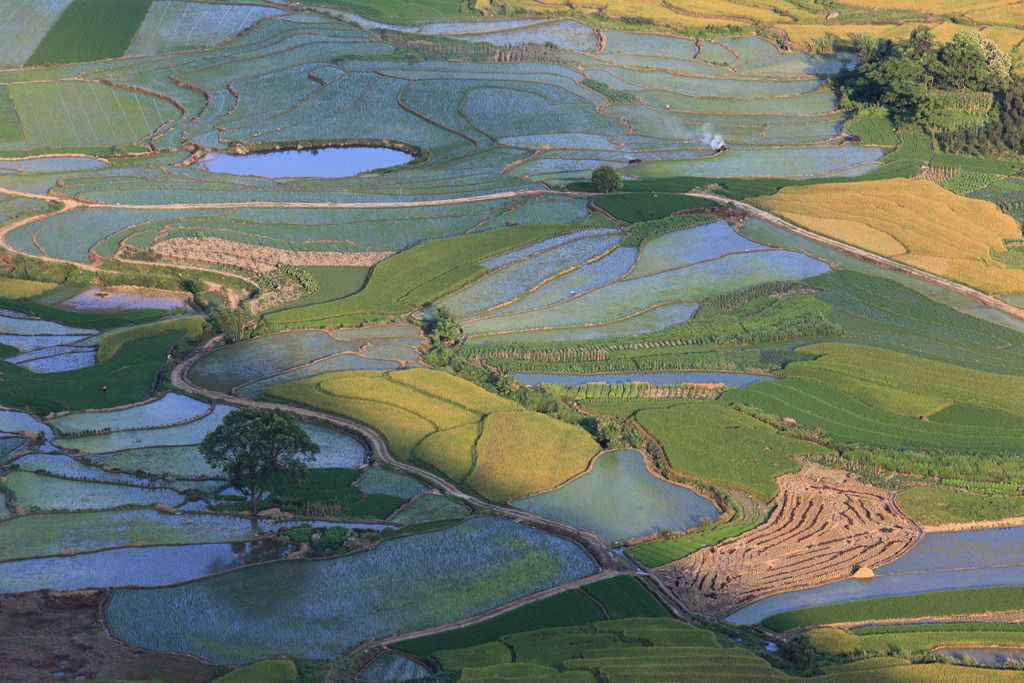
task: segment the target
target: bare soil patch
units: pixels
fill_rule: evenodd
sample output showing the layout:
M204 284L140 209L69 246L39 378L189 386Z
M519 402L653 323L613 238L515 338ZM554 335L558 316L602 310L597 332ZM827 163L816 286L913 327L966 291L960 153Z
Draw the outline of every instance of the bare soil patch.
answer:
M152 248L156 253L172 260L205 262L238 267L258 273L270 272L276 269L278 263L300 266L372 266L390 256L394 252L357 252L301 251L253 245L217 238L193 238L175 237L158 243Z
M806 466L800 473L779 477L780 494L775 498L776 508L765 524L745 534L712 547L703 549L653 572L689 609L718 617L726 616L745 605L773 594L808 588L852 577L860 567L875 568L890 563L909 550L920 537L920 530L895 504L891 493L856 483L851 478L819 468Z
M151 651L127 645L109 635L101 618L103 604L109 592L104 590L81 590L64 592L40 591L0 596L0 680L25 681L54 681L56 672L64 672L59 680L71 680L80 675L89 679L160 680L169 683L213 680L217 674L215 666L191 656Z

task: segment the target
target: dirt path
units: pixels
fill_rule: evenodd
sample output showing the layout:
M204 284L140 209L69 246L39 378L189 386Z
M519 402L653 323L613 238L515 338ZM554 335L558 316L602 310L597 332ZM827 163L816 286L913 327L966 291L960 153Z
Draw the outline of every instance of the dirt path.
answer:
M274 202L246 201L232 202L152 204L145 205L116 203L112 204L106 202L73 198L58 194L43 194L27 192L0 187L0 195L8 195L62 204L62 208L54 213L32 215L0 227L0 248L48 262L69 264L88 271L99 272L99 268L93 265L53 257L30 254L14 247L7 242L6 236L15 229L80 207L162 211L171 210L258 208L316 208L361 209L418 207L454 205L505 199L525 198L556 193L550 189L509 191L455 198L428 200L360 202ZM192 269L218 273L222 272L212 268L192 267ZM251 279L236 275L245 281L255 284ZM567 193L571 196L586 196L579 193ZM133 263L149 263L144 262L121 259Z
M688 195L707 199L724 204L732 204L749 215L765 221L777 227L821 245L870 264L923 280L967 297L987 307L995 309L1020 319L1024 320L1024 310L998 298L968 286L913 267L802 228L758 207L739 201L704 192L689 192Z
M412 637L430 635L480 622L518 607L589 583L619 575L639 573L636 569L617 555L603 538L595 533L541 517L529 512L484 501L459 489L444 478L410 464L398 460L390 453L386 441L378 432L356 421L311 409L256 400L209 390L194 384L187 379L188 371L197 360L214 349L221 340L218 336L208 342L172 371L171 381L176 388L214 400L241 406L252 406L270 409L278 408L307 419L323 420L360 436L369 447L375 460L429 482L443 494L462 501L477 510L571 540L583 548L595 563L597 572L586 577L525 596L475 616L411 633L395 634L363 643L359 649L383 645ZM678 610L677 605L670 605L670 609Z
M199 358L212 350L222 337L218 337L209 341L187 360L173 369L171 376L172 384L177 388L215 400L241 406L252 406L269 409L279 408L301 417L329 422L345 430L359 435L370 448L373 458L397 470L409 473L420 479L428 481L445 495L462 501L475 509L518 523L524 523L540 530L572 540L588 552L600 571L609 571L615 573L626 573L631 571L612 550L608 543L598 534L545 518L526 511L487 502L463 491L447 480L438 475L397 459L391 454L383 437L370 427L350 419L307 408L255 400L249 398L212 391L191 383L187 378L188 371Z

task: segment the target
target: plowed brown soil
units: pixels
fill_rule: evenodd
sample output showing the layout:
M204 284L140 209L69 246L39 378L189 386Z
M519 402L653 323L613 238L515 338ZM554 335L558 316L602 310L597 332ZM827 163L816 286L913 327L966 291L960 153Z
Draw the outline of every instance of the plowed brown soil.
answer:
M152 248L156 253L173 260L209 262L239 267L253 272L262 273L275 270L278 263L301 266L372 266L390 256L394 252L360 252L304 251L253 245L217 238L172 238L158 243Z
M89 679L156 680L178 683L209 681L216 676L216 666L191 656L153 651L127 645L109 635L101 619L101 604L109 591L82 590L63 592L41 591L0 596L0 681L38 681L71 680L81 675Z
M920 536L920 530L895 504L892 494L853 482L841 474L806 466L800 473L780 477L776 508L765 524L745 534L702 550L654 571L663 582L689 609L714 616L725 616L745 605L772 594L808 588L851 577L858 567L876 568L891 562L909 550Z

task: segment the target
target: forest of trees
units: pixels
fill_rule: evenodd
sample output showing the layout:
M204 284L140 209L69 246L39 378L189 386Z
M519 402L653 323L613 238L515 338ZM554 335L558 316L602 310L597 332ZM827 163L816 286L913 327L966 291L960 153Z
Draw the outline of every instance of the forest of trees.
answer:
M908 42L901 45L863 35L855 38L854 47L858 57L856 67L835 77L844 107L884 106L898 127L916 123L935 135L943 149L950 152L995 155L1024 152L1024 90L1011 74L1012 59L994 43L975 32L958 32L948 44L937 44L930 28L921 25L913 31Z

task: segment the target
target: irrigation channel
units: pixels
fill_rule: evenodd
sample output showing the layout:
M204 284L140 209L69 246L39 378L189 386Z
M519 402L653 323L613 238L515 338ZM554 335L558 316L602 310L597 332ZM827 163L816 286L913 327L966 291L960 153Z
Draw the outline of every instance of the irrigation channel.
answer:
M476 615L457 621L409 633L394 634L369 640L356 647L354 651L361 651L414 637L429 635L477 623L531 602L596 581L619 575L641 575L662 603L677 617L686 618L686 612L656 577L643 573L612 549L606 540L596 533L545 518L527 511L487 502L463 491L438 475L399 460L392 455L384 438L376 431L361 423L320 411L285 404L259 401L221 392L212 391L194 384L187 379L188 371L196 361L213 350L222 339L222 335L212 339L194 352L190 357L175 367L171 374L171 381L176 388L214 400L235 405L284 410L303 418L325 421L362 438L370 450L371 456L393 468L410 474L429 482L445 495L458 499L475 509L573 541L584 549L596 564L598 571L590 576L534 593Z

